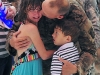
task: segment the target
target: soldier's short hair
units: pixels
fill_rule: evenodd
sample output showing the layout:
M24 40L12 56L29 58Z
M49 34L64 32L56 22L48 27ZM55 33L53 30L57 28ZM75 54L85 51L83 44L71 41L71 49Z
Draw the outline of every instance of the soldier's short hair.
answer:
M56 27L59 27L64 35L66 36L70 35L68 36L71 36L72 39L71 40L72 42L76 42L77 41L80 34L80 29L78 24L75 20L67 19L68 20L61 19L63 20L58 20L56 24Z
M69 4L68 0L53 0L55 1L50 1L50 3L49 3L51 8L56 7L58 8L58 12L60 15L64 15L68 12L70 7L70 2Z

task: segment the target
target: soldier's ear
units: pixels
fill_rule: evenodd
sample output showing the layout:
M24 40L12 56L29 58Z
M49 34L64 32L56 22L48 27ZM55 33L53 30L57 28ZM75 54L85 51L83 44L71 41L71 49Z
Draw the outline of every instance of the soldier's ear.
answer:
M61 19L65 16L62 15L60 15L56 17L58 18L56 19Z

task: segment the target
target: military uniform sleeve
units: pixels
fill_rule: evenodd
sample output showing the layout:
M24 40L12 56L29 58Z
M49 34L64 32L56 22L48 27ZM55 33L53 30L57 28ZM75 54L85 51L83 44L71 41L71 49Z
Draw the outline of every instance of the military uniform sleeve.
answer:
M94 62L94 59L96 54L94 53L96 53L96 49L93 35L93 28L91 26L87 26L91 24L91 21L90 24L88 19L86 19L86 23L83 23L85 24L81 26L81 33L78 39L79 39L80 48L81 48L80 56L80 60L76 63L78 67L78 69L79 75L87 75L87 73L88 75L90 68L92 72L92 70L93 66L92 66Z
M81 31L81 33L78 39L80 46L81 49L80 54L80 58L78 62L76 63L78 67L78 69L79 75L86 75L88 70L89 70L91 65L93 64L96 50L94 39L95 34L94 36L94 30L93 30L91 21L88 19L85 13L85 12L79 3L74 0L70 0L70 6L71 4L69 15L65 18L69 18L75 20L79 25L79 27Z
M85 0L84 5L85 3L84 7L86 14L92 23L95 35L95 38L96 48L99 48L100 46L100 38L99 40L100 36L100 25L99 16L99 12L96 0L91 1L93 0L87 0L89 1Z

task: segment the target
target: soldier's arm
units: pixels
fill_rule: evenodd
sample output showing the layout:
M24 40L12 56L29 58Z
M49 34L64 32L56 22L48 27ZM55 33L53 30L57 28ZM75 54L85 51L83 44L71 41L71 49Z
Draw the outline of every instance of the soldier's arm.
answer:
M84 28L81 33L79 37L79 41L80 47L82 51L80 52L81 56L80 54L80 60L76 63L78 68L79 75L82 75L80 74L85 75L84 73L87 73L93 64L96 51L95 43L94 42L94 38L92 36L94 35L91 36L92 31L92 27L87 30L89 31L85 30L84 26L83 28ZM89 27L87 26L86 26L87 28ZM90 31L91 33L89 33Z
M100 25L98 12L96 7L95 9L95 5L94 7L93 5L90 1L91 0L88 0L88 2L85 1L87 0L85 0L84 5L85 3L84 7L85 6L84 8L87 16L92 23L92 28L91 26L90 31L88 28L87 33L89 32L92 39L95 39L93 41L88 38L90 36L87 34L88 37L83 37L85 36L82 37L81 35L79 40L80 40L81 49L86 51L87 49L87 52L83 52L83 55L82 53L80 60L77 62L78 66L78 70L80 74L82 74L87 73L87 72L92 64L93 64L94 60L95 53L97 48L100 47L100 38L99 40L100 36ZM85 42L81 43L83 39L84 42L84 40L88 42L87 43ZM94 34L96 35L92 35L93 33L93 29L94 30ZM96 46L97 47L95 49L95 45L96 44ZM88 52L92 54L90 54L86 53ZM96 43L94 44L94 41L95 41L95 42ZM91 48L88 48L89 47Z
M87 17L84 10L78 2L73 2L73 4L71 6L72 13L70 13L69 17L74 19L75 21L79 23L79 26L81 30L81 35L79 37L79 42L81 50L80 55L81 53L79 61L76 63L78 69L79 75L86 75L83 73L87 73L87 72L92 64L93 64L96 50L94 39L94 35L95 37L94 32L92 26L92 24L88 18Z
M84 75L89 72L89 70L93 64L96 51L95 43L94 38L95 37L94 30L93 30L91 21L87 18L88 19L85 19L82 25L81 27L80 25L81 33L79 37L79 42L81 50L80 60L76 63L78 68L79 75Z
M96 0L91 1L93 0L87 0L89 1L85 0L84 2L84 6L86 7L84 7L86 14L92 23L95 35L95 38L96 48L99 48L100 46L100 38L99 40L100 36L100 25L99 16L99 12Z

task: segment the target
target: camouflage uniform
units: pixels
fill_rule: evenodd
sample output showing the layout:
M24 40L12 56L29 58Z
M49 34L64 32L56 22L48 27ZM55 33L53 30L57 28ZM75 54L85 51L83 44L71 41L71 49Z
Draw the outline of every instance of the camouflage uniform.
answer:
M87 17L84 10L82 8L80 4L75 0L69 0L70 4L70 8L69 12L65 18L66 19L70 18L71 19L76 20L77 23L79 23L79 28L81 29L81 33L78 39L80 46L81 50L80 48L80 60L76 63L78 68L78 74L76 75L87 75L87 74L90 69L90 72L93 67L91 68L92 63L93 65L95 55L96 49L94 41L94 36L95 36L93 32L92 24L88 18ZM57 48L53 43L52 37L51 34L53 33L53 29L55 25L54 22L54 20L52 20L48 19L44 17L40 20L39 24L39 28L40 34L44 43L45 46L47 50L53 49L51 50L56 50ZM51 59L48 60L44 61L43 60L44 69L43 67L44 71L44 75L50 75L50 67ZM79 48L79 45L78 46Z
M96 0L77 0L79 3L80 1L80 3L83 7L85 11L86 14L92 23L93 28L95 33L95 38L96 48L99 48L100 46L100 38L99 40L100 36L100 26L99 15L99 11L97 5Z
M94 75L100 75L100 65L99 67L100 63L100 58L99 60L100 54L100 38L99 40L100 36L100 23L99 18L100 18L99 14L100 12L99 12L96 0L80 0L82 1L77 0L79 3L80 1L89 19L91 20L95 34L95 40L97 51L97 57L98 57L95 61L95 70L96 74ZM100 0L98 0L98 1L99 1ZM98 48L99 48L99 49L98 50ZM93 71L92 70L92 72L93 72Z

